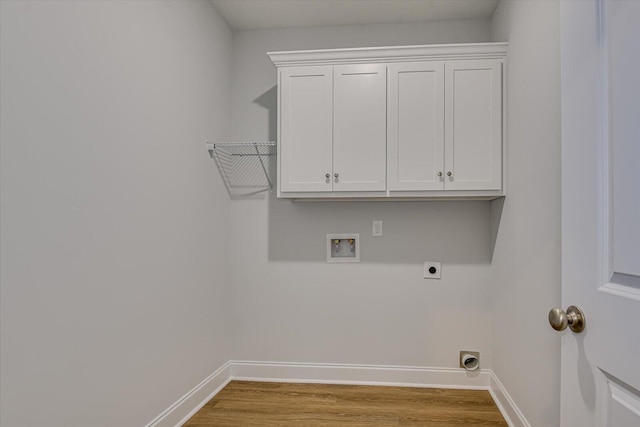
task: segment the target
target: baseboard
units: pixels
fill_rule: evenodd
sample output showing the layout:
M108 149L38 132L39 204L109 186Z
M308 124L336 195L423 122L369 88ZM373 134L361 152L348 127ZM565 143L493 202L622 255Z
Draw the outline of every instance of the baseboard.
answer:
M144 427L168 427L181 426L190 418L231 381L231 362L229 361L188 392Z
M493 399L510 427L531 427L531 426L506 390L493 371L491 370L490 375L489 391Z
M239 380L311 383L398 386L404 386L436 388L488 389L490 382L490 372L486 370L471 372L456 368L439 368L396 366L333 364L288 363L248 361L231 361L231 373L232 379Z
M237 361L231 360L187 393L145 427L168 427L181 426L232 380L339 384L390 386L408 386L413 387L471 389L488 390L505 419L510 427L531 427L513 400L491 369L484 369L472 372L457 368L442 368L398 366L293 363L250 361Z

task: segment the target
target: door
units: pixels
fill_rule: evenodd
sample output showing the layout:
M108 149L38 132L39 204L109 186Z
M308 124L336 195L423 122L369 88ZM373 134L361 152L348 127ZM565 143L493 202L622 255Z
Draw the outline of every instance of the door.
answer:
M332 172L333 83L332 66L305 66L285 68L280 72L280 120L278 156L280 166L279 187L281 192L332 192L331 176Z
M502 185L502 65L501 60L472 60L448 61L445 66L445 190L500 190Z
M363 64L361 65L338 65L334 67L334 127L333 162L334 166L333 191L385 191L386 187L386 66L379 64Z
M388 187L390 191L411 191L444 190L444 62L437 61L410 63L395 63L388 66L388 106L387 117Z
M586 315L586 330L582 333L562 332L561 427L588 426L640 427L640 86L637 81L640 63L640 1L617 1L582 0L561 2L562 108L562 306L578 305Z

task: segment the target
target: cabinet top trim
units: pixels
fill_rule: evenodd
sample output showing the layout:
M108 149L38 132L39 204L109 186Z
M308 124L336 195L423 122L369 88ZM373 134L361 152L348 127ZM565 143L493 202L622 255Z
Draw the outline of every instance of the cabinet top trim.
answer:
M480 58L502 58L506 56L508 48L508 43L472 43L467 44L420 45L404 46L376 47L331 49L292 51L268 52L267 54L277 67L318 64L338 64L372 62L397 62L436 59L440 60L453 59Z

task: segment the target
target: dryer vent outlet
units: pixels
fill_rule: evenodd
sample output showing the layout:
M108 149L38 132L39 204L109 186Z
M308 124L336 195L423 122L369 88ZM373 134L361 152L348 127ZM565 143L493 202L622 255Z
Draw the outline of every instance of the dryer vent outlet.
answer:
M479 369L480 361L480 353L472 351L460 351L460 367L468 371L474 371Z

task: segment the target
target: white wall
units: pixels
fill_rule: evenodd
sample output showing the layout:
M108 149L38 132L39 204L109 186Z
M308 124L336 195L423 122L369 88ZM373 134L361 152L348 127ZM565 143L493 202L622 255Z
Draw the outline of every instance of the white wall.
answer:
M224 294L228 280L229 199L203 143L207 139L227 139L229 134L231 32L207 1L1 1L1 9L1 299L1 425L6 426L139 426L147 423L230 358L226 336Z
M507 90L508 156L508 194L502 212L498 202L494 203L493 219L500 222L493 259L492 280L492 297L494 304L493 368L532 426L559 426L560 358L560 336L548 326L547 310L560 304L560 218L560 108L559 9L557 1L520 1L502 0L494 15L492 25L494 41L509 41Z
M337 363L458 367L458 350L480 350L484 367L491 367L491 319L489 281L491 254L491 227L489 202L293 202L277 199L272 193L267 197L231 202L233 273L231 329L233 340L233 358L285 362ZM266 55L266 51L324 48L489 41L490 33L489 21L450 21L425 24L353 26L235 32L233 44L232 136L236 140L276 139L276 69ZM362 239L361 264L326 264L325 234L338 232L359 232ZM443 261L442 281L431 281L422 279L422 262ZM371 238L371 222L374 218L384 220L384 237Z

